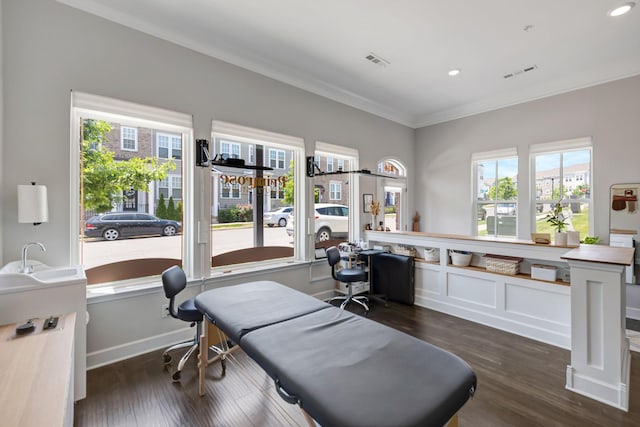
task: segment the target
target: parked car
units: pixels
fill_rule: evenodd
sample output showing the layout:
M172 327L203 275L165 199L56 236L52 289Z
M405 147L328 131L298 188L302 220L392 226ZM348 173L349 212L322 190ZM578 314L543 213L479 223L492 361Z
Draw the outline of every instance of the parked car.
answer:
M293 207L282 207L275 210L268 212L263 215L264 223L270 227L274 227L276 224L280 227L285 227L288 222L288 218L289 214L293 212Z
M323 203L317 203L315 206L315 231L316 241L325 241L333 238L348 237L348 221L349 209L346 205ZM287 225L286 231L289 236L293 236L294 232L294 226L293 221L289 221Z
M159 234L165 236L172 236L181 231L181 224L177 221L161 219L149 214L132 212L114 212L103 214L95 215L86 222L84 234L88 237L102 237L106 240L116 240L122 237Z

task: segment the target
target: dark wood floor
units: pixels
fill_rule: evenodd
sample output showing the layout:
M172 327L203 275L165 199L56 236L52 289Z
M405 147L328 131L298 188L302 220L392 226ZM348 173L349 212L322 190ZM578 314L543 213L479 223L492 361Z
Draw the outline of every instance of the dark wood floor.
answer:
M374 306L369 317L455 353L471 364L478 377L478 389L474 398L465 405L459 414L460 425L477 427L524 426L640 426L640 353L632 353L632 376L630 390L630 409L627 413L565 390L565 370L571 356L568 351L419 307L391 304L388 308ZM304 421L297 408L282 401L274 391L271 380L243 352L236 352L238 363L229 366L226 377L221 379L219 365L209 366L206 397L198 397L195 361L186 368L181 384L172 384L169 373L165 371L158 351L90 371L88 375L88 397L75 405L75 426L239 426L304 426Z

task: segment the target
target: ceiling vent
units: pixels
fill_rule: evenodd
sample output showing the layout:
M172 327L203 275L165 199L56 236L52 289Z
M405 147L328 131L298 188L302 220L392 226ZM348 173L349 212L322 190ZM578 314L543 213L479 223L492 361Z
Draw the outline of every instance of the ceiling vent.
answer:
M534 65L521 69L506 74L502 77L506 79L521 75L525 73L530 72L538 68L537 65Z
M390 63L390 62L378 55L372 52L371 52L365 56L365 60L366 59L374 64L384 67L391 64Z

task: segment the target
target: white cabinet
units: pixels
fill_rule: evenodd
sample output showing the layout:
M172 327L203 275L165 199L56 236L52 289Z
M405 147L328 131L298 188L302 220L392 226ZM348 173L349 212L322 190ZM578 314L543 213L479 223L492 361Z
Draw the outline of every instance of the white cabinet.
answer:
M560 272L568 271L568 264L560 258L569 248L550 245L536 245L529 241L498 240L465 236L440 235L428 233L394 232L389 233L372 231L364 234L370 246L374 244L402 245L417 248L417 258L415 274L415 304L565 348L571 348L571 291L569 283L558 280L554 281L535 280L530 277L531 264L554 265ZM520 268L521 273L516 275L500 274L488 271L484 266L483 254L491 254L523 258ZM472 253L471 267L460 267L451 265L450 250L465 251ZM426 254L439 253L439 261L426 261ZM434 247L438 251L429 251Z
M631 232L621 233L610 233L610 246L617 247L625 247L634 248L634 240L635 232ZM635 270L634 265L625 267L625 283L636 284Z

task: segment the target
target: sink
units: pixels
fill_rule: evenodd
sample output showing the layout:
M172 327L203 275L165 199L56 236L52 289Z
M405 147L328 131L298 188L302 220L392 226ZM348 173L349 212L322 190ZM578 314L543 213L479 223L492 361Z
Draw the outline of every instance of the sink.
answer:
M33 286L41 286L49 284L62 284L68 282L75 282L79 280L87 280L82 266L78 265L74 266L69 266L53 267L42 263L29 261L29 263L34 266L34 272L30 274L23 273L19 273L20 265L20 261L14 261L0 269L0 290Z
M67 266L57 268L38 270L31 274L32 277L40 281L44 282L59 281L62 279L70 279L79 278L83 276L82 270L80 266Z

